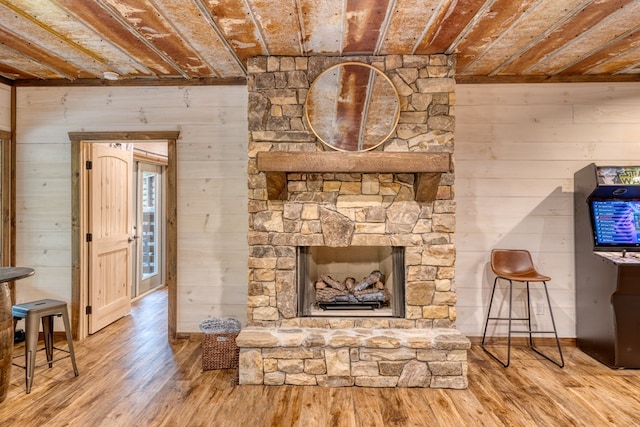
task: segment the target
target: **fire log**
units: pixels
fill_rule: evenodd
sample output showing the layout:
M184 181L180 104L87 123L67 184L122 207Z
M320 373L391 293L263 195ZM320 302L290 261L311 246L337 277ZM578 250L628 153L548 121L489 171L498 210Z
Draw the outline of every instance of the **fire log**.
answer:
M384 302L386 301L385 297L385 293L381 291L374 291L376 292L372 292L359 295L356 296L356 299L361 302Z
M353 292L354 289L353 289L356 284L356 279L352 277L347 277L344 282L345 285L349 292Z
M391 296L390 292L386 288L384 283L385 277L380 271L376 270L365 277L361 283L357 283L355 279L351 277L347 277L344 282L340 282L325 274L320 277L315 283L315 295L317 303L341 303L360 304L380 302L381 304L390 302Z
M375 270L366 277L364 281L355 286L355 291L360 291L365 289L375 284L380 281L380 282L384 282L384 276L379 270Z
M339 297L346 297L347 293L342 291L337 290L332 288L327 288L323 289L317 289L315 294L317 302L330 302L335 300Z
M319 278L328 285L333 288L341 291L345 291L346 289L346 285L334 279L331 276L324 274Z

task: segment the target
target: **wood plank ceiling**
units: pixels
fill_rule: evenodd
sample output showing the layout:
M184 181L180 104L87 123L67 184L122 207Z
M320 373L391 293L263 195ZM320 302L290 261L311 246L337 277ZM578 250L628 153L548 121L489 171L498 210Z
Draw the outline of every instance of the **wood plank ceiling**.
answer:
M457 77L459 81L560 81L619 80L640 81L640 1L636 0L36 0L0 0L0 74L5 82L16 84L36 84L43 81L72 82L104 81L104 72L118 73L120 81L166 83L198 80L212 83L245 82L247 58L268 55L309 56L313 55L404 54L457 53Z

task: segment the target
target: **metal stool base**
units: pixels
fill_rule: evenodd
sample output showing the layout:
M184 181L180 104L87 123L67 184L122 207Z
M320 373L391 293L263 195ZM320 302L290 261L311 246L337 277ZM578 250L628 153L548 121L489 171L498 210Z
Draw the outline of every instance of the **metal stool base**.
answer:
M546 282L542 282L551 319L553 328L551 331L536 330L532 330L531 321L531 310L529 282L526 282L527 310L527 317L514 318L512 313L513 299L513 282L509 279L509 317L490 317L497 282L500 277L496 277L493 286L483 334L481 346L484 351L506 368L510 365L511 347L511 334L529 334L529 347L536 353L560 367L564 368L564 360L558 336L547 287ZM488 349L485 344L488 325L489 321L508 321L507 350L507 357L506 362L501 359ZM542 352L533 345L533 334L554 334L560 361L555 360ZM512 329L512 321L527 321L528 329L524 330L516 330Z
M32 386L35 366L37 347L39 336L39 323L42 322L44 341L44 346L41 350L45 350L47 360L46 364L50 369L55 361L70 357L75 377L79 375L75 359L72 336L66 302L48 299L36 301L12 306L12 314L15 320L25 319L25 365L13 364L24 369L26 377L26 394L30 393ZM53 334L54 330L54 317L62 317L67 341L68 350L58 348L54 346ZM68 353L68 355L54 360L53 355L54 349Z

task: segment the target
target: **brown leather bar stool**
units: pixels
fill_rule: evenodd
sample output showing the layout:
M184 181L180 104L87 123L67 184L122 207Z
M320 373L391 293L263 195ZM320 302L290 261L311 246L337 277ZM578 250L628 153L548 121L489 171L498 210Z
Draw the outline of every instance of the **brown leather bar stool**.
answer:
M37 347L39 339L39 323L42 321L45 350L49 368L53 367L53 350L55 349L68 354L57 359L59 360L70 356L75 376L79 376L74 353L72 336L66 302L49 299L45 299L36 301L15 305L11 308L14 319L25 319L25 365L13 364L26 370L26 394L30 393L33 380L36 358ZM54 330L54 316L59 317L61 316L63 321L68 345L68 349L59 348L54 346L53 334ZM23 355L13 356L16 358Z
M546 282L552 278L541 274L536 270L529 252L525 250L494 249L491 254L491 267L496 277L494 281L481 344L483 350L505 367L510 365L511 334L522 333L529 335L529 345L533 351L562 368L565 364L558 336ZM532 330L531 319L530 283L542 283L546 298L553 328L549 331L541 330ZM488 324L490 320L495 321L508 321L507 350L507 359L505 363L485 347L485 342ZM509 292L508 317L491 317L491 310L498 279L509 280ZM533 334L554 334L560 359L560 363L541 352L533 345ZM513 281L526 283L526 317L513 317ZM524 330L513 330L512 321L526 321L528 328Z

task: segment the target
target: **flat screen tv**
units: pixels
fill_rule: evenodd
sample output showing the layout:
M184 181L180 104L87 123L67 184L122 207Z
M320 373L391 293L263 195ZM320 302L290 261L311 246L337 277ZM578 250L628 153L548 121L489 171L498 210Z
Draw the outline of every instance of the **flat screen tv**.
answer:
M594 241L594 249L603 251L610 250L640 250L640 200L598 199L590 199L589 203Z

